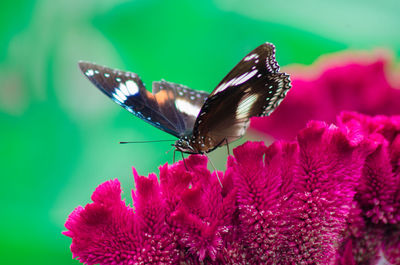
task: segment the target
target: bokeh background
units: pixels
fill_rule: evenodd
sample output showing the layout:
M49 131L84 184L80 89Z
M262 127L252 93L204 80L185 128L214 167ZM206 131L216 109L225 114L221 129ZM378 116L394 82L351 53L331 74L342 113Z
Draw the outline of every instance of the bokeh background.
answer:
M387 49L398 60L400 53L400 1L352 0L321 1L215 0L192 1L188 0L169 1L155 0L68 0L63 1L41 0L1 0L0 5L0 164L1 179L0 186L0 264L80 264L72 259L69 247L71 240L61 234L66 217L76 206L88 203L92 192L102 181L118 177L125 190L125 197L130 203L130 191L134 186L131 170L132 165L143 175L158 171L158 166L172 160L172 153L165 153L170 147L169 143L133 145L118 145L119 141L134 140L173 139L172 137L144 123L113 103L86 80L77 67L77 60L89 60L112 67L134 71L140 75L149 88L152 81L162 79L187 85L191 88L210 91L239 60L251 50L267 40L277 46L277 58L281 66L293 64L310 64L322 55L349 49L362 50ZM212 155L219 167L223 169L226 154L225 150Z

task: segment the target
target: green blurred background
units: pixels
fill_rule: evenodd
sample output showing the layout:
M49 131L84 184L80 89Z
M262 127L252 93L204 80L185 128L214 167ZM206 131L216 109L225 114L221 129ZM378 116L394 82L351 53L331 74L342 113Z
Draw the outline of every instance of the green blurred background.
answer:
M172 160L172 153L165 153L170 147L169 143L138 145L119 145L117 141L132 140L173 139L172 137L146 124L119 107L97 90L79 71L77 65L77 60L89 60L112 67L134 71L140 75L149 88L152 81L163 79L184 84L192 88L211 91L230 69L248 52L267 40L277 45L277 58L282 67L293 63L310 64L322 54L349 49L365 49L386 48L398 58L400 51L400 4L399 0L387 1L366 0L360 1L290 1L235 0L175 1L76 0L64 1L38 0L1 0L0 8L0 122L1 173L0 196L1 204L0 227L0 264L78 264L71 256L69 249L71 239L61 235L66 217L76 206L87 204L94 188L106 179L119 178L125 190L124 197L130 202L130 190L134 187L131 169L132 165L143 175L158 171L158 166ZM222 169L226 154L225 150L212 155Z

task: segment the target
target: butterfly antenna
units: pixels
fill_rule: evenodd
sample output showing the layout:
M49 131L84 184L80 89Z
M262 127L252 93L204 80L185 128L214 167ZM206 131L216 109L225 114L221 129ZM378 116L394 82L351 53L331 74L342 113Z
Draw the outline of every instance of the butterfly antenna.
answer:
M175 148L175 146L173 146L173 147L166 151L165 153L168 154L171 150Z
M222 189L223 187L220 177L219 179L218 171L215 167L212 161L208 156L206 153L204 153L210 162L210 164L211 164L213 168L216 173L217 178L221 187Z
M122 141L118 142L121 144L136 143L148 143L161 142L174 141L176 140L150 140L148 141Z

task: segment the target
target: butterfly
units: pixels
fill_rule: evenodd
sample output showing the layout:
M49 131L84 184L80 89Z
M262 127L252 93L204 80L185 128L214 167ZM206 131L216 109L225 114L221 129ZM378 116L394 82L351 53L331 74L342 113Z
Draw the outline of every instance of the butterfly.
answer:
M118 70L83 61L79 62L79 66L84 75L98 88L115 102L144 121L178 138L174 145L177 151L192 154L204 154L212 151L218 147L228 144L242 137L248 128L251 117L268 115L277 108L291 87L289 75L285 73L279 72L279 66L275 59L275 46L270 43L264 43L256 48L247 55L228 73L211 93L191 89L183 85L165 81L153 82L152 93L147 90L137 74Z

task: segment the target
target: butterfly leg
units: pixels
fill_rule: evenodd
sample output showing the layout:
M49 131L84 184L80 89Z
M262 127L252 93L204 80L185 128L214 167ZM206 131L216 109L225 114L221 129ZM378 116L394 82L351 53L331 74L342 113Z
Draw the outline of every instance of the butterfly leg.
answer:
M215 167L213 163L212 164L212 160L208 157L207 153L204 152L204 155L206 155L208 160L212 166L214 170L216 173L217 178L221 187L222 189L223 187L220 177L219 179L218 171Z
M182 151L181 154L183 161L185 167L187 171L189 171L188 167L187 167L183 153Z
M176 148L173 153L173 163L175 163L175 158Z
M227 148L228 156L230 156L230 152L229 145L227 138L225 138L225 140Z

